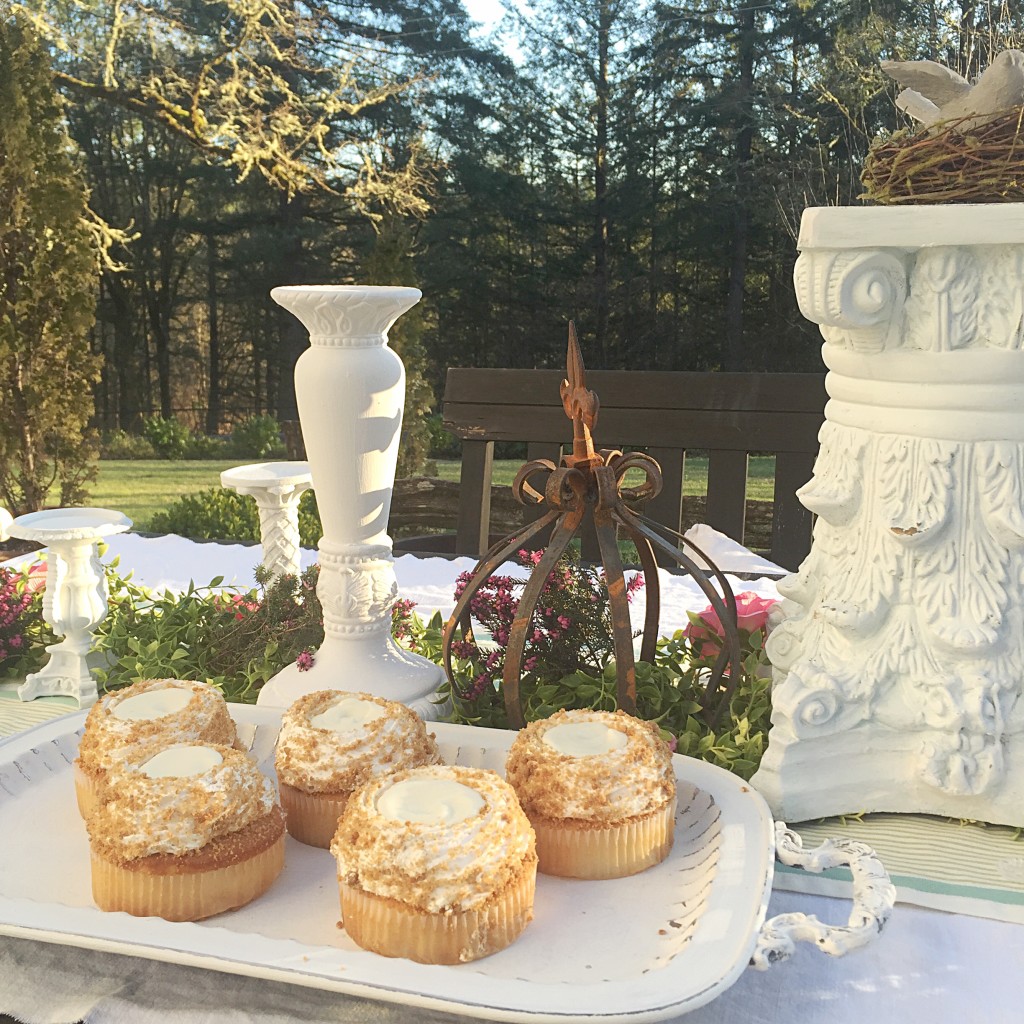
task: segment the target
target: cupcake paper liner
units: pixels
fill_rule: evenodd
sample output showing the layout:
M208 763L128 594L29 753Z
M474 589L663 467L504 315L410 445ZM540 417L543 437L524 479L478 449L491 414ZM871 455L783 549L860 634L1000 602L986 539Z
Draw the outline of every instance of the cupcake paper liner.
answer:
M195 921L244 905L266 891L281 871L284 863L284 835L271 846L245 859L221 868L171 874L135 869L111 862L93 852L91 857L93 898L100 910L121 911L137 916L156 916L173 921Z
M298 841L311 846L328 849L334 836L339 819L344 810L349 794L324 794L308 793L282 783L279 785L281 805L286 815L286 827L289 834Z
M661 862L668 854L673 844L676 801L674 796L663 808L618 824L605 825L551 820L531 816L531 823L535 829L540 872L551 875L591 880L619 878L638 873Z
M402 957L427 964L457 964L482 958L507 947L521 934L532 918L536 876L536 862L532 861L522 869L518 878L480 907L452 913L429 913L394 900L365 892L343 882L339 883L343 924L350 937L362 948L390 957Z

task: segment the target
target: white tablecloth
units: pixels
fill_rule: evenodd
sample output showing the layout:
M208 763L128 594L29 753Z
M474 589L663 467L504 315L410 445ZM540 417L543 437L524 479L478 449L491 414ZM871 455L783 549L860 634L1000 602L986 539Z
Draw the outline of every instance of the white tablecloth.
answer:
M184 590L190 581L201 587L220 575L224 586L246 589L254 586L253 571L262 559L260 546L212 542L197 543L178 536L144 537L131 533L110 537L102 561L108 563L119 558L118 570L123 576L131 572L135 582L156 589ZM460 572L471 571L475 565L473 558L420 557L405 553L394 560L400 596L415 601L418 613L427 618L437 609L447 618L454 606L453 581ZM785 571L706 526L696 526L691 532L696 542L726 572L733 592L752 591L762 597L778 598L776 579ZM668 634L687 625L687 611L701 612L709 603L693 579L659 570L661 589L660 633ZM643 588L632 599L633 622L642 623L646 605ZM318 552L305 548L302 553L303 569L316 561ZM527 571L512 563L502 568L502 573L525 576ZM10 565L29 564L39 556L33 553L11 560ZM736 573L746 576L763 573L759 579L740 579Z
M884 933L871 946L834 960L803 944L794 958L761 973L749 969L718 999L676 1020L694 1024L776 1024L788 1020L834 1024L1019 1024L1024 1018L1024 927L898 905ZM207 1024L308 1022L387 1022L391 1024L460 1019L298 987L18 939L0 938L0 1010L30 1024L59 1024L83 1019L93 1024ZM775 892L768 913L809 912L834 923L845 922L848 905L839 900Z

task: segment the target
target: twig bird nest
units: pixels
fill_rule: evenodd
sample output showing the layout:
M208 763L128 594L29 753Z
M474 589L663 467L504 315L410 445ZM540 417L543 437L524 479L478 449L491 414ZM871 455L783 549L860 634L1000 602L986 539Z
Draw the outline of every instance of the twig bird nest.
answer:
M861 198L881 204L969 203L1024 202L1024 106L1015 106L978 125L976 116L968 116L938 124L923 132L902 131L874 142L867 156L861 180L865 190Z

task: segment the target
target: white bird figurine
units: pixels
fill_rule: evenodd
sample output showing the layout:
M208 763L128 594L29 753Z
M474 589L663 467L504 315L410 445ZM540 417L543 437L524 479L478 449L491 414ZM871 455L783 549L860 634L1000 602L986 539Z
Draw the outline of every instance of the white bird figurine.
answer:
M881 61L882 70L905 88L897 97L896 105L925 126L977 116L963 124L964 128L976 127L1011 107L1024 105L1024 51L1012 49L999 53L973 86L960 74L932 60L907 62Z

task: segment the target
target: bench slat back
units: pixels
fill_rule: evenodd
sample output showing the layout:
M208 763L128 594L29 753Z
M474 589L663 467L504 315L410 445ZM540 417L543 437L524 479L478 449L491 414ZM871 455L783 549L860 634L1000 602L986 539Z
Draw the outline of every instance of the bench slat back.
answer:
M747 457L751 451L777 455L771 559L794 570L810 548L811 518L794 493L811 475L826 398L823 374L705 373L637 371L587 371L587 383L602 400L594 441L602 448L645 448L662 465L664 491L647 506L646 515L673 529L680 529L685 453L696 448L708 451L708 490L706 520L711 526L741 542L744 534ZM487 546L494 441L526 441L530 458L546 457L556 461L560 447L572 441L572 427L562 408L558 388L564 374L557 370L452 368L448 371L443 408L444 425L464 442L456 551L461 554L480 555ZM584 536L584 557L592 556L587 540Z

